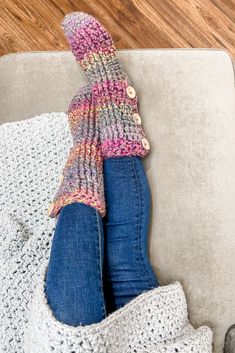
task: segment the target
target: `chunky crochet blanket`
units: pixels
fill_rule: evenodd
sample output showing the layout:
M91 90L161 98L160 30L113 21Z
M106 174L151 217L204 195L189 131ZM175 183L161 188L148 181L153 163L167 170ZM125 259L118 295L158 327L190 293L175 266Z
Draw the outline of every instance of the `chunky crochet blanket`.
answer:
M20 122L6 123L0 126L0 156L1 172L0 197L0 353L86 353L90 352L105 353L161 353L190 352L208 353L212 351L212 330L208 327L193 328L188 319L186 297L179 281L167 285L152 289L142 293L123 307L110 314L100 322L84 326L72 327L56 320L47 303L44 290L45 278L51 243L56 221L47 215L47 207L53 196L58 184L58 179L72 144L66 112L43 114Z

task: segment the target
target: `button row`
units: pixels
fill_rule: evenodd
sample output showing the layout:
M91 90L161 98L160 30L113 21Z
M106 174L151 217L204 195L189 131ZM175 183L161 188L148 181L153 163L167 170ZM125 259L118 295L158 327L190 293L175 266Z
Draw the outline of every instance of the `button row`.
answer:
M136 94L135 88L129 85L126 89L126 94L127 92L128 97L133 98L135 98ZM137 112L133 114L133 118L134 122L138 125L141 125L142 123L140 115ZM151 149L150 148L150 145L147 139L145 138L143 138L141 142L142 142L142 146L147 150Z

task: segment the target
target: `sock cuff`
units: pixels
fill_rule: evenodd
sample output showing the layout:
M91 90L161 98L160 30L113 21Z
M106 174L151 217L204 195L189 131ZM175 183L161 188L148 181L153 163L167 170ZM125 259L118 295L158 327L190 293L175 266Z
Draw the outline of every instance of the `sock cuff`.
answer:
M77 144L75 147L71 148L68 158L59 179L59 186L51 204L49 206L48 211L48 215L52 218L56 217L59 213L62 207L73 202L80 202L95 208L99 211L102 217L104 218L106 211L104 195L103 172L103 159L101 153L101 147L95 143L90 143L86 142L86 143Z
M52 202L49 206L48 211L48 215L53 218L58 215L62 207L73 202L80 202L96 208L100 213L103 218L106 211L105 207L104 192L103 169L103 161L96 117L96 111L92 99L92 95L89 86L85 86L76 93L71 102L68 109L68 120L73 140L73 146L70 150L64 167L59 179L59 185Z

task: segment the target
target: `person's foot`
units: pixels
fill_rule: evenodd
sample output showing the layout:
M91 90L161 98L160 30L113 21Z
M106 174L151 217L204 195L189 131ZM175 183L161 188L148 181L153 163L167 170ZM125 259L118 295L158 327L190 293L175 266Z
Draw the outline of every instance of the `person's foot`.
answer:
M235 324L231 325L233 326L230 326L226 333L225 337L224 348L224 353L235 353Z
M134 88L127 74L121 64L113 41L110 34L102 24L94 17L86 13L80 12L73 12L66 15L61 23L63 29L72 51L76 59L84 71L90 85L94 102L97 108L97 123L99 128L102 156L104 159L108 158L126 156L137 156L144 157L149 153L150 147L149 143L145 136L142 124L142 120L138 111L137 96Z

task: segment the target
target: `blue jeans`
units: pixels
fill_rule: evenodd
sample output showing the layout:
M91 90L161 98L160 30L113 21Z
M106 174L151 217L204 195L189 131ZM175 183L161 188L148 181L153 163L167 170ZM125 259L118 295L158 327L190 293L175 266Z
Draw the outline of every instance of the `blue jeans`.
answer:
M53 238L46 279L46 292L48 303L57 319L69 325L75 326L91 324L100 321L110 313L123 306L142 292L159 286L158 279L151 266L148 253L148 233L150 213L150 189L141 158L137 157L119 157L104 160L104 177L107 214L103 219L95 208L76 202L62 208L59 215Z

